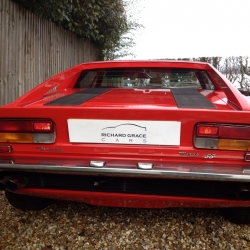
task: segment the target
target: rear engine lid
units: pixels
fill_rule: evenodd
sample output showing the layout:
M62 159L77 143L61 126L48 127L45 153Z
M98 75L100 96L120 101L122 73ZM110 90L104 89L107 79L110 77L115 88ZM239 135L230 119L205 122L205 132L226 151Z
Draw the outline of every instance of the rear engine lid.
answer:
M138 89L125 89L114 88L98 89L86 89L71 93L58 98L56 94L54 99L52 95L48 102L48 97L41 103L45 106L63 107L67 106L72 107L91 107L95 108L99 107L136 108L146 108L153 109L162 107L163 108L170 108L209 109L225 109L234 110L227 102L227 98L222 91L189 89Z

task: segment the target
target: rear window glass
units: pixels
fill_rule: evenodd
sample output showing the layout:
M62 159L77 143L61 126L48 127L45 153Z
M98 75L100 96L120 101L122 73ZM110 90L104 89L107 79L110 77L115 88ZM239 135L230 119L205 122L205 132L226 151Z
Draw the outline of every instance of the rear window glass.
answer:
M84 70L81 74L75 85L75 88L106 88L104 87L113 88L157 88L161 89L182 88L209 89L214 89L214 85L207 75L206 71L190 69L148 68L108 68L106 69L102 69Z

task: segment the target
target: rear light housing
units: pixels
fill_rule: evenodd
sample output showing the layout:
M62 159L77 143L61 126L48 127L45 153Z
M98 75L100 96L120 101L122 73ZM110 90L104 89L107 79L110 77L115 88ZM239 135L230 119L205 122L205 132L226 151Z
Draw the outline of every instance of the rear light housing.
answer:
M55 127L53 121L46 119L0 119L0 142L19 143L55 143Z
M195 129L194 138L194 144L196 148L212 149L231 150L250 151L250 126L246 125L224 124L217 124L201 123L196 125Z

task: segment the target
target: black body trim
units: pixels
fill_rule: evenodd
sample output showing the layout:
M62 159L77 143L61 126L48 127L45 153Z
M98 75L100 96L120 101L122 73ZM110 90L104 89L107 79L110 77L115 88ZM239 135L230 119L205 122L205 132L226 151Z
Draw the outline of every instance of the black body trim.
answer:
M62 97L44 104L44 106L77 106L97 96L107 92L111 90L113 88L90 88L83 90L63 97Z
M210 102L201 94L195 89L171 89L171 91L173 95L178 107L181 108L198 108L203 109L210 108L214 109L216 107Z

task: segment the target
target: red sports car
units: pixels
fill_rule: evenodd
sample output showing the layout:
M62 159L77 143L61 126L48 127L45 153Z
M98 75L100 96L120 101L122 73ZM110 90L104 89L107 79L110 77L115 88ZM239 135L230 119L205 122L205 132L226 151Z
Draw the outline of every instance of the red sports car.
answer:
M219 72L213 67L206 63L182 61L110 61L102 62L84 63L63 72L49 79L15 101L0 108L0 189L4 191L9 203L17 208L38 210L47 207L53 199L61 199L79 201L95 205L146 208L187 207L222 207L231 221L238 223L250 223L250 101L244 96Z

